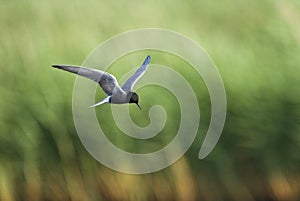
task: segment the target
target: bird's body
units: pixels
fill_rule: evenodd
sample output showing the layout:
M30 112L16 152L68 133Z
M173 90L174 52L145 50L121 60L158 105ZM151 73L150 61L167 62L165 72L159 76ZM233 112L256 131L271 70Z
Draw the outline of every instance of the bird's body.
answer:
M132 89L137 80L144 74L150 61L151 57L148 55L141 67L126 81L122 87L120 87L115 77L108 73L100 70L82 67L78 66L64 65L52 65L52 67L64 70L73 73L83 76L92 80L98 83L103 90L108 96L101 101L91 106L94 107L106 103L120 104L129 103L136 103L140 107L138 103L138 96Z

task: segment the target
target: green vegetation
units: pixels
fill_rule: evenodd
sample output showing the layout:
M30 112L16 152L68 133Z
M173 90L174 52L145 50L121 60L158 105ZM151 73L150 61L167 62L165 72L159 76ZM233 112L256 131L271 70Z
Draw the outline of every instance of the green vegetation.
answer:
M191 200L195 199L211 201L218 200L300 200L300 195L300 55L300 2L294 0L262 1L195 1L191 2L179 1L120 1L116 2L92 1L12 1L1 1L0 5L0 97L0 200L10 201L17 200ZM62 63L80 65L86 57L98 44L115 35L129 30L148 27L166 28L184 34L197 42L208 52L216 64L223 79L227 94L228 108L226 123L221 139L212 153L202 161L197 159L200 144L207 129L210 117L210 102L204 83L193 76L192 70L188 70L188 64L172 55L155 51L150 52L155 62L171 66L187 66L176 69L186 78L191 80L191 86L195 89L201 112L201 122L198 135L192 147L180 160L170 167L159 172L147 175L135 176L118 173L105 168L89 155L79 140L73 121L72 110L72 93L75 76L50 68L51 64ZM105 121L104 129L113 129L114 134L107 137L112 141L128 151L141 152L157 150L170 141L178 127L178 104L172 95L162 88L151 88L151 91L140 89L141 97L149 97L156 90L166 95L162 102L170 117L163 132L149 144L126 137L111 123L113 119L103 120L102 111L110 112L109 105L97 109L98 121ZM128 55L115 63L109 68L118 78L144 60L145 52L136 52ZM154 99L148 102L144 98L141 103L145 108L142 114L135 106L130 106L130 111L135 122L143 127L149 123L147 112L152 105L160 103ZM99 90L95 100L99 100L105 95ZM125 68L117 68L120 64Z

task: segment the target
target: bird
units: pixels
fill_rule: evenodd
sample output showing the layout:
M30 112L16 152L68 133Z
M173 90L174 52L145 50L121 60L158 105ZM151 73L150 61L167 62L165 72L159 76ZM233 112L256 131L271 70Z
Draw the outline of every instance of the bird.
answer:
M122 87L119 85L115 76L107 72L96 69L79 66L69 65L62 65L58 64L52 65L52 67L63 70L85 77L98 83L102 89L107 95L107 97L97 103L90 106L91 107L95 107L105 103L116 104L134 103L138 106L141 111L142 109L139 103L139 97L137 93L132 91L135 84L144 74L147 69L149 62L150 64L151 57L152 56L148 55L142 64L130 78L126 81Z

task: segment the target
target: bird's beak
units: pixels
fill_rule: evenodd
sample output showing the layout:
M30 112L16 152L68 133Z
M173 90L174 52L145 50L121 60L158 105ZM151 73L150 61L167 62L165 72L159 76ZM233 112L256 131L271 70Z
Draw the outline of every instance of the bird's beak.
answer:
M141 109L139 110L143 110L142 109L138 103L135 104Z

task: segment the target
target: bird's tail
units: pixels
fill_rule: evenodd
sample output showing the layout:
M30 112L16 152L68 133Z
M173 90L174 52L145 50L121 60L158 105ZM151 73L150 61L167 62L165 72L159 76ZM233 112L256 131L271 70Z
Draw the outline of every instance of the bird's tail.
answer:
M90 106L91 107L95 107L104 103L109 103L110 101L111 96L109 96L99 102L95 104Z

